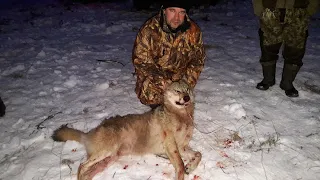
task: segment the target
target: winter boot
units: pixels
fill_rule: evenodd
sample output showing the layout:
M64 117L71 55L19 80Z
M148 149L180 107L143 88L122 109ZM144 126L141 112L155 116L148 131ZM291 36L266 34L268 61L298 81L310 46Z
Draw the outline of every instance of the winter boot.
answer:
M0 117L4 116L5 114L6 107L3 102L0 96Z
M280 49L282 45L282 42L280 43L269 45L265 45L264 42L264 32L260 29L259 28L260 45L261 51L261 55L260 62L262 66L263 76L263 80L257 84L256 88L260 90L266 90L268 89L275 84L276 63L278 59L278 54Z
M297 91L293 85L293 81L294 81L296 76L299 71L301 66L300 66L293 64L284 64L282 75L282 79L280 84L280 88L285 91L285 94L289 97L297 97L299 96L299 92Z
M275 79L276 65L275 63L269 64L264 64L266 63L262 64L263 76L264 77L262 81L257 84L256 88L260 90L265 90L269 89L269 87L273 86L275 83Z

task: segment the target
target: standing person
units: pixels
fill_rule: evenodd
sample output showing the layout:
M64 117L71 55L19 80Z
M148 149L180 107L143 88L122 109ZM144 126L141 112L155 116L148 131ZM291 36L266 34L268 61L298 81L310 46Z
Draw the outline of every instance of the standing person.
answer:
M134 44L133 51L132 60L137 78L135 91L142 104L149 105L152 109L163 102L162 96L165 86L176 80L185 79L193 89L196 84L200 74L203 69L205 60L205 51L202 38L202 32L196 23L190 19L187 14L190 7L189 6L187 1L179 0L173 0L164 2L158 14L152 17L143 24L138 33Z
M4 116L5 114L6 107L3 102L0 96L0 117Z
M285 94L289 97L297 97L300 95L293 85L293 81L294 81L298 72L303 64L302 60L304 56L308 34L308 26L311 15L315 14L318 8L319 0L253 0L254 13L260 18L260 27L259 31L261 52L260 62L262 66L263 76L263 80L257 84L256 88L260 90L266 90L275 84L276 60L277 62L280 48L283 44L283 50L282 54L284 59L284 64L282 74L282 78L280 84L280 88L285 91Z

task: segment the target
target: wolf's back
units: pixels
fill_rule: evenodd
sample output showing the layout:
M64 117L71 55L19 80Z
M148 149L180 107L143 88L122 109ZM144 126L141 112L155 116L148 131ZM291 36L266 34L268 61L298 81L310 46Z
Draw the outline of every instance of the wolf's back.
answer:
M61 127L57 129L53 132L52 139L55 141L60 141L64 142L68 140L72 140L81 143L82 136L85 136L85 133L83 132L82 131L67 127L66 125L62 125Z

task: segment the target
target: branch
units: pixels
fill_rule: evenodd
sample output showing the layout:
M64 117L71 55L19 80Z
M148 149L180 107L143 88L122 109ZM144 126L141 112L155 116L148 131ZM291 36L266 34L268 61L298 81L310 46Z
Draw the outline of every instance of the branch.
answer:
M39 129L37 130L42 129L46 127L42 126L43 123L50 119L54 118L55 116L56 115L62 113L61 111L59 112L58 112L54 114L50 115L42 121L36 125L36 129Z
M121 64L123 67L126 65L121 62L114 60L109 60L105 59L107 60L96 59L96 61L100 62L104 62L108 63L109 62Z

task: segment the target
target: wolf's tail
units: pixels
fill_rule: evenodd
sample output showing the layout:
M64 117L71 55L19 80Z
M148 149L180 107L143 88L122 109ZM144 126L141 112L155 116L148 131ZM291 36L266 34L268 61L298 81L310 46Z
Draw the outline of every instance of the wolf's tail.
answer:
M52 136L51 136L54 141L59 141L64 142L68 140L71 140L76 141L80 143L82 143L81 139L87 134L83 132L82 131L67 127L67 125L62 125L62 126L54 131Z

